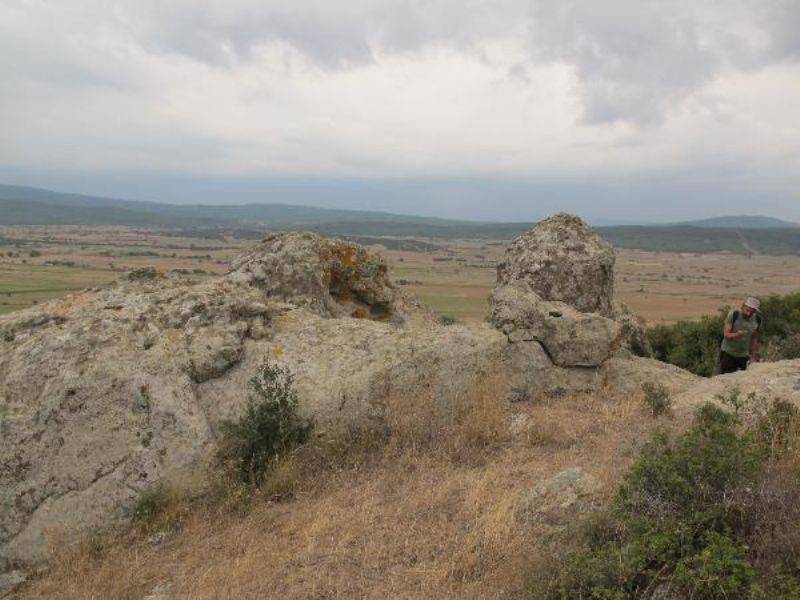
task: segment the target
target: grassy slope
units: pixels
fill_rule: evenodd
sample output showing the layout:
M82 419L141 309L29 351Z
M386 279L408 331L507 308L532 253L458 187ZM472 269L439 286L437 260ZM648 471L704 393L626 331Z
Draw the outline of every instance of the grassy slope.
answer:
M550 527L569 520L567 514L546 523L521 517L517 507L527 491L539 481L571 466L580 466L603 482L609 493L634 455L633 448L657 422L645 417L640 398L573 397L535 404L499 404L488 381L486 388L453 413L433 415L420 407L436 405L423 399L404 399L389 437L372 446L356 435L346 436L338 452L330 439L327 454L300 454L280 466L274 479L252 498L251 511L239 515L223 502L208 500L186 506L177 500L164 521L87 541L74 552L60 547L51 564L51 571L28 586L21 598L144 597L158 589L168 597L217 598L253 597L310 598L511 598L520 596L529 562L535 560ZM510 435L508 425L512 412L533 424L528 432Z

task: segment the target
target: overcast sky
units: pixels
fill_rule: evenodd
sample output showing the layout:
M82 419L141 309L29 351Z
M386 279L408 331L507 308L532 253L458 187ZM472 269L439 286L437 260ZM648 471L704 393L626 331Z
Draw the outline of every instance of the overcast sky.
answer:
M596 220L671 220L723 214L766 214L800 221L800 0L206 0L0 0L0 181L122 197L181 202L290 202L480 219L533 220L555 210L570 210Z

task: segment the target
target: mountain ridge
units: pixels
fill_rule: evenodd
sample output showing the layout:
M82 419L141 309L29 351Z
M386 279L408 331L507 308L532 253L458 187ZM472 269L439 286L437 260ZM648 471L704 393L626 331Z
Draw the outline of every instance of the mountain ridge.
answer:
M791 228L800 228L800 223L791 222L773 217L762 215L723 215L721 216L676 223L675 225L708 228L762 229Z
M123 222L105 222L95 219L84 224L132 224L127 221L141 221L135 224L152 224L157 222L165 226L208 225L238 225L266 221L274 225L296 225L354 221L367 223L385 222L441 225L458 225L475 222L414 215L407 215L378 211L321 208L314 206L276 203L216 204L175 204L113 198L54 191L32 187L0 184L0 206L16 208L16 213L0 214L0 224L28 225L49 224L78 224L77 222L63 223L54 223L41 214L41 206L53 206L55 215L63 215L57 208L94 209L101 208L127 211L122 218ZM32 203L30 214L25 214L23 203ZM102 213L101 218L113 219L118 217L112 213ZM71 221L77 221L66 216L60 216Z
M536 222L495 222L460 220L372 211L333 209L302 205L272 204L213 205L199 204L184 205L117 199L49 191L38 188L0 184L0 225L117 225L184 230L196 233L224 230L234 235L244 232L255 239L262 233L302 229L333 237L357 236L460 239L510 240L530 229ZM800 225L767 216L732 215L670 224L626 224L598 226L597 231L616 247L654 251L689 252L730 252L742 254L800 255Z
M129 224L125 221L140 219L143 224L152 224L160 220L167 224L187 225L187 218L191 224L216 225L242 224L270 218L271 224L280 225L363 223L387 222L396 223L412 223L443 226L505 227L530 226L536 221L486 221L403 214L380 211L326 208L310 205L287 204L278 202L230 204L183 204L125 199L50 190L31 186L0 184L0 204L14 208L20 213L25 209L22 203L33 203L29 223L23 223L25 215L16 217L19 222L9 223L0 214L0 224L55 224L51 222L46 223L40 212L44 205L74 208L103 208L102 218L112 219L117 218L123 222L106 224ZM608 219L601 219L594 225L601 227L672 227L685 226L725 229L729 228L754 229L800 228L800 224L765 215L723 215L703 219L665 223L646 223L618 222ZM125 211L118 214L110 209ZM146 217L137 213L148 213Z

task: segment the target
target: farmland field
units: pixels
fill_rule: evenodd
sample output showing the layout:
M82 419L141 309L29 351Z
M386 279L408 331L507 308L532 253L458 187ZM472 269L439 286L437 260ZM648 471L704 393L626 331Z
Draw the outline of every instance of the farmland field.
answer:
M39 226L41 227L0 227L0 314L20 309L79 290L106 285L130 269L151 265L163 271L178 269L201 278L225 272L229 259L256 242L223 236L207 238L129 227ZM621 249L617 251L616 285L617 298L653 324L693 318L716 311L721 305L737 303L746 295L783 294L800 289L800 256L751 256L724 253L708 254L651 252ZM494 284L497 262L502 259L505 243L480 240L425 239L424 243L410 244L388 237L384 244L376 243L369 246L386 257L395 282L430 305L439 313L466 322L483 320L488 314L488 297Z

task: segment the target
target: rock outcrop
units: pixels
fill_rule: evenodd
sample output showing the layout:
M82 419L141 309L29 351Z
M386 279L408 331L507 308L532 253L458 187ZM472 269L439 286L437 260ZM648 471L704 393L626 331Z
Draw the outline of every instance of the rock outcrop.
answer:
M229 275L205 283L144 269L128 275L107 290L82 293L0 318L0 569L40 558L46 549L48 533L78 534L123 519L139 494L160 480L174 480L205 469L215 452L219 423L243 410L251 374L266 359L287 367L294 373L303 411L317 422L319 432L357 420L381 418L389 404L414 395L445 403L468 392L483 376L506 363L504 335L486 327L479 335L461 326L444 327L394 292L382 260L353 244L322 239L312 234L285 234L268 238L256 250L236 261Z
M563 302L584 313L596 313L609 318L613 313L614 266L615 258L612 247L599 236L577 216L561 213L542 221L529 231L513 240L506 252L503 262L498 265L497 283L498 287L521 281L528 283L532 291L545 300Z
M621 326L621 345L631 351L635 356L644 357L653 357L654 353L646 334L646 329L644 320L640 317L630 312L626 306L620 303L615 303L613 319Z
M304 306L321 315L337 317L347 315L360 318L389 318L394 310L395 291L389 281L387 267L380 256L367 252L363 247L351 242L326 239L311 233L289 233L269 236L252 251L234 261L228 279L258 288L269 298L291 301L295 305Z
M623 346L638 355L651 355L642 323L621 307L615 306L613 295L614 257L613 249L577 216L560 214L540 222L530 231L515 239L506 251L505 259L498 267L497 284L492 296L492 324L506 334L511 343L536 341L540 343L556 365L564 367L598 367Z
M547 302L534 292L526 281L517 281L498 287L493 296L492 323L507 335L510 342L539 341L555 364L564 367L599 367L620 346L622 328L617 322L594 313L583 313L562 302Z
M43 557L50 533L74 536L125 519L139 494L161 480L179 480L197 472L204 473L214 455L220 423L241 413L247 398L247 381L265 359L289 368L294 375L302 412L316 421L318 434L364 420L379 420L413 400L447 405L469 396L472 389L492 377L499 401L517 401L597 390L612 385L637 392L643 379L673 382L672 392L681 393L697 379L672 367L616 351L630 337L621 323L605 314L614 307L607 276L614 275L602 243L590 237L574 218L556 217L527 239L565 241L580 254L577 266L568 261L568 251L514 243L494 296L493 326L486 324L442 326L428 311L393 288L383 261L359 246L304 233L274 235L234 262L228 275L203 282L141 268L107 289L88 291L0 318L0 571ZM600 294L597 305L589 304L589 294ZM525 257L537 257L539 267L527 263ZM575 229L559 233L556 223Z
M800 407L800 360L785 360L776 362L757 363L749 366L747 370L718 376L711 378L700 378L697 383L676 393L673 399L673 409L677 414L693 412L699 404L710 401L715 402L724 408L725 404L721 402L722 398L734 392L738 393L743 401L749 402L748 397L769 401L779 399L791 402Z

